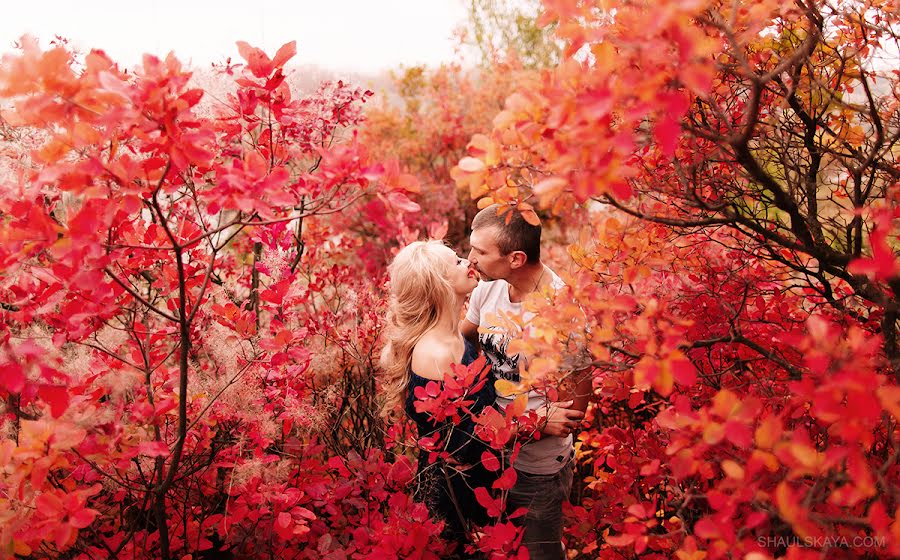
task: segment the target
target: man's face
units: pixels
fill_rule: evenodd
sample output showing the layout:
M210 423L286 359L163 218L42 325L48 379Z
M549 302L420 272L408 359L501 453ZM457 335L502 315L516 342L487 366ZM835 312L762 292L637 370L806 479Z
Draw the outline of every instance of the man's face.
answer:
M470 242L471 248L468 259L473 267L478 271L484 281L489 281L507 278L511 270L508 255L502 255L497 244L498 227L486 227L473 230L470 236Z

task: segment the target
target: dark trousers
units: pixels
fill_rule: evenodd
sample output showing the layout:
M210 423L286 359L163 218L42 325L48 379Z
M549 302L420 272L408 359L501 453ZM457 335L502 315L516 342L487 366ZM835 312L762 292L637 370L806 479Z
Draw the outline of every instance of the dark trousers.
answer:
M568 462L558 473L545 475L530 474L516 469L518 479L508 495L507 508L510 513L521 507L527 508L529 512L523 517L518 518L513 521L525 528L523 543L529 551L531 560L565 560L565 554L562 542L562 532L563 526L562 503L569 498L573 480L573 462Z

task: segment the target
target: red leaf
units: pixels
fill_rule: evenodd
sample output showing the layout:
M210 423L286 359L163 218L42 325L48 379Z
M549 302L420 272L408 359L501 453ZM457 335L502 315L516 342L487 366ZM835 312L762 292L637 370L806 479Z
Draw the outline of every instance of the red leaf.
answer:
M364 527L358 527L352 532L354 544L359 548L365 547L370 542L369 533L369 529Z
M192 107L198 103L202 98L204 94L204 90L197 88L189 90L180 96L180 99L184 100L188 105L188 106Z
M679 77L684 84L695 93L701 95L705 95L711 87L714 76L714 71L712 65L699 63L682 65L679 72Z
M17 393L22 391L25 385L26 378L20 365L15 363L10 363L3 365L0 369L0 387L12 393Z
M271 72L273 68L271 60L268 57L262 50L251 46L247 43L243 41L239 41L236 43L240 56L246 60L248 69L253 73L255 77L260 78L267 77Z
M630 409L635 409L639 404L643 402L644 398L644 391L636 391L638 392L631 393L628 399L628 405Z
M659 459L655 459L641 467L640 472L640 476L649 476L655 474L659 471L660 461Z
M100 513L96 510L88 508L84 508L70 514L69 520L69 524L76 529L82 529L89 526Z
M639 519L647 519L651 517L654 509L651 504L643 503L639 503L637 504L633 504L628 507L627 510L629 514Z
M605 542L615 547L622 547L627 546L633 543L635 539L636 535L626 534L620 535L609 535L604 538Z
M631 187L627 182L623 181L613 181L610 185L610 190L615 197L622 201L630 199L633 193Z
M674 375L676 382L683 386L692 386L696 381L696 369L690 361L686 359L675 359L670 362L670 366Z
M282 511L277 517L274 524L274 530L282 539L287 540L293 537L294 531L294 521L290 513Z
M58 524L54 531L54 541L58 549L65 549L73 535L74 531L72 526L68 524Z
M405 456L400 456L392 466L389 472L388 479L402 486L407 484L414 476L414 469L409 459Z
M654 128L654 134L664 155L670 157L674 155L681 130L679 121L670 116L666 116L657 122Z
M848 267L848 271L853 274L862 274L872 277L877 280L884 281L900 276L900 262L895 256L893 251L887 241L887 233L889 229L889 222L883 219L878 219L878 226L873 229L870 235L870 241L872 248L872 256L853 260Z
M337 470L340 475L346 477L350 475L350 472L345 465L344 460L336 456L332 456L328 461L328 466L333 469Z
M68 407L69 403L69 395L66 387L51 385L41 385L38 390L38 396L50 406L52 418L59 418L65 411Z
M497 457L490 451L487 450L483 452L481 458L482 464L484 468L491 472L495 472L500 469L501 465Z
M309 510L309 509L299 506L293 508L291 512L293 516L298 516L306 520L312 520L316 519L316 514Z
M514 486L517 479L517 473L513 467L508 467L497 480L493 483L492 487L496 489L505 490L509 490Z
M477 487L474 491L478 503L484 507L489 517L498 517L501 513L501 500L492 498L486 488L482 487Z
M523 516L527 514L528 510L528 509L524 507L520 507L508 515L509 520L510 519L515 519Z
M730 421L725 424L725 437L740 448L748 448L751 444L753 435L749 427L736 421Z
M38 496L35 501L35 504L38 510L44 515L50 517L56 517L63 511L64 507L62 502L57 495L49 491L45 491Z
M153 412L154 416L161 416L172 410L177 407L177 402L172 398L167 398L157 403L157 404Z
M709 517L705 517L697 522L694 527L695 534L700 537L706 539L713 539L718 538L721 534L717 524Z

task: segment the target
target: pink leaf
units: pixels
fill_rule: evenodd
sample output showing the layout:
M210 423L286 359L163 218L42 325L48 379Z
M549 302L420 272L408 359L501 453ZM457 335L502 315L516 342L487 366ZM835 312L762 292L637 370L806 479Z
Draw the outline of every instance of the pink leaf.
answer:
M169 455L169 447L160 441L154 441L152 442L143 442L139 444L138 449L139 454L151 457L164 457Z
M418 204L412 201L404 194L397 192L391 192L386 195L386 199L389 205L393 208L400 211L413 213L415 212L419 212L421 208Z
M483 170L485 168L485 164L479 159L471 157L465 157L460 160L458 165L461 170L468 172L475 172Z
M297 52L296 41L292 41L285 44L281 47L279 49L272 60L272 65L276 67L283 67L286 62L296 55Z

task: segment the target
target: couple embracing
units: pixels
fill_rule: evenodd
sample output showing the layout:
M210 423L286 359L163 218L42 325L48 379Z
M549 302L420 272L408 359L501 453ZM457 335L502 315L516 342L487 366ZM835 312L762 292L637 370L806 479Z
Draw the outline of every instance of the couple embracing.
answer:
M474 435L474 417L488 406L502 411L519 395L497 396L493 380L519 381L519 361L530 357L505 352L511 337L498 319L503 313L522 313L522 300L532 292L562 289L563 281L541 261L541 226L528 223L514 208L509 215L499 215L496 204L480 211L473 220L468 261L439 241L419 241L402 248L388 269L391 294L387 317L386 342L380 361L385 372L385 410L392 414L401 409L416 422L420 438L438 436L449 457L430 462L428 450L420 450L418 499L425 502L433 516L445 522L444 537L459 544L457 553L462 554L464 544L470 540L472 526L488 523L484 509L475 499L474 488L489 488L498 475L481 465L483 452L491 449ZM591 389L588 358L582 353L568 360L575 386L571 400L552 403L542 391L529 390L526 407L539 415L540 438L527 438L513 465L518 477L506 500L509 513L524 507L528 513L514 521L525 527L523 541L533 559L562 559L562 505L571 488L574 465L573 430L583 416ZM436 380L439 384L453 364L471 365L481 351L490 367L487 381L469 395L471 415L457 423L437 422L430 414L416 411L414 390ZM469 304L463 320L459 319L468 296Z

